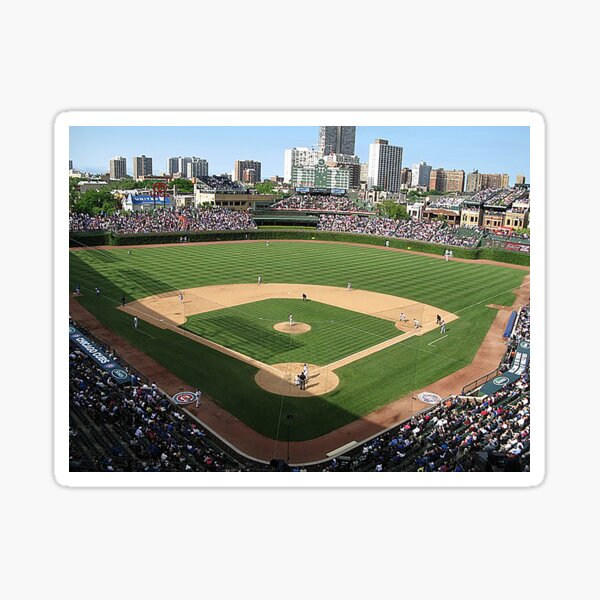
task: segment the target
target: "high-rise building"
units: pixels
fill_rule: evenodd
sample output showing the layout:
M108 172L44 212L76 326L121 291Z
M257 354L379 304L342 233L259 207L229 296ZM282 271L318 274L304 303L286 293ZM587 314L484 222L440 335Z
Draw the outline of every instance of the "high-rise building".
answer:
M400 183L402 188L410 188L412 180L412 169L408 167L401 168L401 176Z
M119 157L115 157L109 161L109 171L110 179L124 179L127 175L126 162L126 158L118 156Z
M152 176L152 158L143 155L133 157L133 175L134 179L138 179L142 177Z
M254 184L258 181L256 169L250 168L248 168L243 170L242 177L242 182L248 184Z
M179 157L170 157L166 159L166 173L170 175L173 175L179 173Z
M429 185L429 191L450 192L463 192L464 188L465 175L464 170L446 170L442 168L431 170Z
M410 185L412 187L422 187L427 188L429 181L431 173L432 167L425 162L426 161L421 161L420 163L412 165L412 173Z
M382 191L398 192L400 188L400 180L402 164L403 147L389 145L388 140L376 139L369 147L369 157L368 178L367 183L368 189L375 187L379 187Z
M261 181L261 163L257 161L251 160L236 160L234 164L233 181L244 182L243 175L245 170L249 169L253 169L255 172L254 176L257 177L253 183L257 181Z
M525 175L519 174L516 177L516 184L519 185L525 185L526 181L526 179Z
M187 177L188 167L188 166L192 161L192 157L178 157L178 170L177 172L181 174L183 177Z
M69 160L69 169L70 171L73 170L73 161L71 160Z
M360 183L362 184L366 184L368 180L368 162L366 163L360 163Z
M306 147L297 147L285 150L284 159L284 182L290 183L292 178L292 167L297 166L308 167L316 165L319 159L319 152L314 149Z
M468 193L475 193L481 190L481 174L476 170L475 170L467 175L465 191Z
M319 132L318 150L321 156L325 156L333 153L350 155L354 155L355 147L355 142L356 126L321 126Z
M195 178L199 177L208 176L208 172L209 166L207 160L195 157L191 157L189 162L187 163L186 168L185 176L188 178Z

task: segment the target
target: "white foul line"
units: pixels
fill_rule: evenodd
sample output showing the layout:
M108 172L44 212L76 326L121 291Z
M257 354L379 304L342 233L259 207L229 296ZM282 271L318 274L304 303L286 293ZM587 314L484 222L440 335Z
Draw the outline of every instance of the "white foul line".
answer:
M442 337L438 338L438 339L433 341L433 342L428 343L429 346L431 346L438 341L447 337L448 337L448 334L447 334Z

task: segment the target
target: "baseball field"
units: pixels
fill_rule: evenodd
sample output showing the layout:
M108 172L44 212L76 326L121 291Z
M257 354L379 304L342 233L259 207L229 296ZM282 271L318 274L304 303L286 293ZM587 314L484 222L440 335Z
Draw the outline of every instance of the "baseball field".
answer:
M177 377L188 390L201 389L205 399L261 437L273 439L314 440L360 419L368 422L370 414L471 364L501 307L511 306L528 271L499 265L454 260L375 247L338 243L275 241L236 242L105 249L80 249L70 252L70 296L127 345L136 348ZM306 362L309 374L306 390L300 390L293 381ZM436 322L438 315L445 319L446 331L442 331ZM71 295L77 284L82 289L79 298ZM133 326L133 316L138 316L138 328Z

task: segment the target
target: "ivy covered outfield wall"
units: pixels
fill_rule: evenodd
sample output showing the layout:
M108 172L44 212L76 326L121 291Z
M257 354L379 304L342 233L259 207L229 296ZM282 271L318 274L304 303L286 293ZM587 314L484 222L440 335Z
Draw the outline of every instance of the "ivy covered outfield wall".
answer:
M358 243L383 246L386 238L368 235L301 229L278 228L265 230L194 232L124 234L102 233L70 233L70 247L80 247L101 245L124 246L131 245L177 243L183 236L189 242L230 241L252 239L320 240ZM530 258L528 254L491 248L466 248L402 239L389 239L390 247L432 254L442 255L446 248L451 248L455 257L470 259L485 259L513 264L530 266Z

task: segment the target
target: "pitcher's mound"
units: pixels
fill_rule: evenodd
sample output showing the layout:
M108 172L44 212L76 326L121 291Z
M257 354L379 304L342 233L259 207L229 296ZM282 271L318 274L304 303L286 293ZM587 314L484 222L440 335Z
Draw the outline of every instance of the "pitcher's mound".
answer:
M299 334L307 332L311 330L311 326L305 323L297 322L290 326L289 322L282 322L274 325L274 329L281 332L293 334Z
M274 394L297 397L305 397L323 394L331 391L339 385L339 378L334 372L326 368L311 364L307 364L309 378L304 391L294 384L295 377L302 372L304 363L282 363L273 365L273 370L261 368L255 376L256 383L264 389Z

